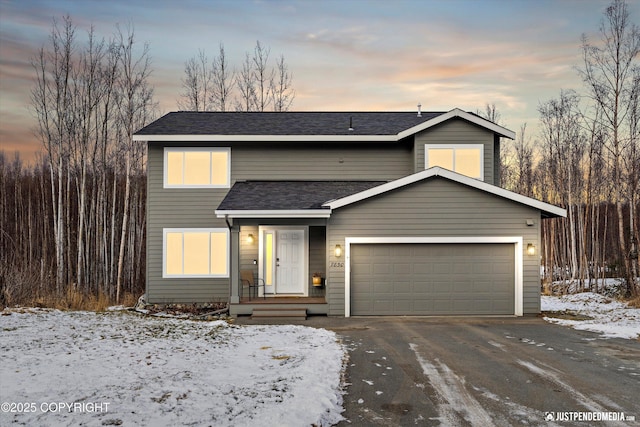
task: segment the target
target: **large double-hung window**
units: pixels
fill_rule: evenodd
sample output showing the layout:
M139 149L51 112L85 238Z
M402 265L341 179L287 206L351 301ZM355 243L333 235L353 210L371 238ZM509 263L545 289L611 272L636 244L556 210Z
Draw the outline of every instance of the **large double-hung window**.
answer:
M164 151L164 188L230 188L230 148L223 147L213 148L172 148L166 147Z
M461 144L457 145L447 144L425 144L425 169L437 166L453 171L472 178L484 180L484 169L483 165L484 153L484 146L481 144Z
M221 228L195 229L180 229L168 228L164 230L163 243L164 252L163 267L163 277L167 278L176 277L229 277L228 265L229 255L229 229Z

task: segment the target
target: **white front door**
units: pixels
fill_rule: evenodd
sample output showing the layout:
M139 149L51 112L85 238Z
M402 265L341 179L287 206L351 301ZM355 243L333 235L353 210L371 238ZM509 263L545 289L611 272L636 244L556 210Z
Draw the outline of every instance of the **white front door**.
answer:
M304 296L308 295L307 270L307 233L305 229L286 227L261 227L261 269L266 285L265 290L268 295L297 295Z

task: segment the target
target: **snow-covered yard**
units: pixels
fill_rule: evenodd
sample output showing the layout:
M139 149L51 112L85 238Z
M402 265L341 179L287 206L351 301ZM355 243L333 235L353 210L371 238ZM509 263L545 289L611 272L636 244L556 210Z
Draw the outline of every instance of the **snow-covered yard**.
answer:
M601 333L605 337L636 339L640 338L640 309L630 307L626 304L596 293L588 292L559 296L541 296L541 309L545 315L544 320L554 323L571 326L576 329L585 330Z
M127 312L90 313L37 309L5 309L0 317L0 399L2 406L0 425L134 425L165 426L171 425L260 426L269 425L288 426L331 425L342 419L342 393L340 385L345 349L333 332L301 326L232 326L223 321L202 322L179 319L145 317Z

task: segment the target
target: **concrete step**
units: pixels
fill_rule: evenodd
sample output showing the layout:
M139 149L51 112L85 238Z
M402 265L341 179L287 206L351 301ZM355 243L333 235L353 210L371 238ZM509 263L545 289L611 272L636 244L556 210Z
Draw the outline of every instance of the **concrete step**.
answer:
M255 319L256 318L266 319L273 318L286 318L294 320L306 320L307 314L306 309L302 308L255 308L252 310L252 314L251 318Z

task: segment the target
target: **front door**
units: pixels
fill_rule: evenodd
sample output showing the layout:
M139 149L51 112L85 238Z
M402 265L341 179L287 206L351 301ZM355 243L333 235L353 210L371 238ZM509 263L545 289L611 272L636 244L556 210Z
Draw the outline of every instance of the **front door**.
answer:
M261 266L262 276L265 280L265 290L268 295L294 295L307 296L308 290L306 261L307 247L307 234L305 229L286 227L263 227L260 234L261 238Z

